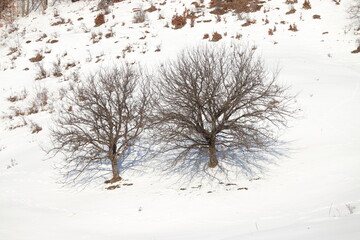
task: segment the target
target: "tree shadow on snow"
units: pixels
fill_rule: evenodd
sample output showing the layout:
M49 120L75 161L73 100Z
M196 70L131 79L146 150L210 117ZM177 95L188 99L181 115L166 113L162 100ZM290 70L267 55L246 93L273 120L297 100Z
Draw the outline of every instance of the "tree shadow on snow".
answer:
M243 150L234 148L234 149L229 148L217 151L217 155L219 163L217 167L213 168L208 168L209 158L208 151L203 149L193 149L184 153L180 151L168 151L164 150L156 156L156 161L152 165L154 168L163 170L162 177L171 177L184 184L190 184L195 181L205 182L214 181L218 182L227 181L241 176L249 179L256 178L266 173L270 166L277 164L277 160L288 156L289 149L285 147L288 143L287 142L275 143L275 142L265 149L258 149L255 147L252 149Z

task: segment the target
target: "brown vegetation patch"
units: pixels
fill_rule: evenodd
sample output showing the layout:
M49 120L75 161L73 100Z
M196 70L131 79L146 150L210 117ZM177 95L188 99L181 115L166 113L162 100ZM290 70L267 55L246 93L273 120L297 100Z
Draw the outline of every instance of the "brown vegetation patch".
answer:
M174 15L171 22L174 27L174 29L179 29L185 26L188 18L191 22L191 27L194 27L195 21L195 20L197 17L194 12L191 11L187 9L185 9L182 15Z
M319 15L313 15L313 19L321 19L321 16Z
M296 9L295 8L291 8L287 13L286 11L286 15L294 14L296 11Z
M250 24L255 24L256 22L256 20L252 19L254 20L248 19L247 19L245 23L241 25L244 27L252 25Z
M107 180L103 183L108 184L112 184L121 180L122 178L119 176L116 177L109 180Z
M222 39L222 35L216 32L214 33L213 33L211 41L214 42L216 42Z
M95 27L97 27L105 23L105 19L104 14L100 13L95 19L94 22L95 20Z
M16 47L11 47L9 48L10 52L6 55L8 56L18 51L18 48Z
M29 59L30 62L39 62L45 57L43 56L42 55L38 53L35 57Z
M290 31L297 32L298 31L297 26L294 22L294 24L291 25L291 23L288 30Z
M210 3L210 8L215 8L214 10L209 13L220 15L227 13L229 11L233 11L237 13L245 12L246 13L259 11L262 8L264 1L254 0L231 0L227 1L221 0L211 0Z
M285 3L288 4L294 4L299 2L296 0L286 0Z
M106 188L108 190L113 190L121 187L119 186L121 185L113 185Z
M238 184L232 183L229 183L225 184L225 186L236 186Z
M145 12L149 12L150 13L155 11L158 10L153 4L151 7L145 10Z
M175 15L174 17L173 15L172 21L173 22L171 22L174 27L174 29L179 29L185 26L186 24L186 19L187 21L186 17L177 15Z
M311 9L311 7L310 0L305 0L303 4L303 9Z
M354 50L350 53L357 54L355 53L360 53L360 46L358 46L357 49Z

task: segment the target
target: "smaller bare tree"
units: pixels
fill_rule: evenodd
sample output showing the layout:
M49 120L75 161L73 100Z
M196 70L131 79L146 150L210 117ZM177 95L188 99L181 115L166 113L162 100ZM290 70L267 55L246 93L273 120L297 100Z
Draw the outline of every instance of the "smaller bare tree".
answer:
M56 127L52 129L51 133L53 146L48 152L54 154L63 153L65 163L66 175L70 180L74 180L84 172L95 165L110 162L112 169L112 179L106 182L111 183L121 180L119 175L118 162L125 157L127 153L136 142L146 126L146 117L149 105L150 94L145 88L140 88L141 75L126 63L111 69L102 69L95 74L88 77L85 81L74 87L73 93L68 96L61 112L55 122Z
M165 142L165 151L176 151L177 155L174 163L182 163L186 165L198 165L204 158L209 168L216 168L219 164L221 159L233 165L240 166L245 169L259 165L257 161L262 153L271 153L277 143L278 130L287 125L287 119L293 116L294 111L291 105L294 98L286 94L286 88L277 83L277 74L270 74L261 59L257 57L253 49L234 44L228 47L217 47L203 46L183 51L177 59L164 64L160 71L158 93L158 100L154 117L156 125L156 134L160 140ZM254 159L244 158L250 154Z
M352 23L355 24L358 29L356 30L359 30L360 28L360 0L353 0L353 1L348 8L348 12L350 20L354 22Z

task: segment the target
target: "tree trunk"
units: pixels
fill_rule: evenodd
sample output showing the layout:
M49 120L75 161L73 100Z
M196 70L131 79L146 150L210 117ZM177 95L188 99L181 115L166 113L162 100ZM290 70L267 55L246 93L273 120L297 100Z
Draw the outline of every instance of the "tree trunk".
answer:
M121 180L121 176L120 178L118 168L117 161L115 160L116 159L112 160L112 170L113 176L112 180L115 181L119 181Z
M21 16L24 17L25 15L25 0L22 0L21 3Z
M214 168L218 165L218 161L216 152L215 137L214 137L210 139L209 144L209 160L208 167L210 168Z
M112 168L112 172L113 176L112 179L105 181L106 184L110 184L120 181L122 179L119 175L119 172L117 163L116 156L114 156L112 155L110 159L111 159Z
M43 0L43 10L46 10L48 5L48 0Z

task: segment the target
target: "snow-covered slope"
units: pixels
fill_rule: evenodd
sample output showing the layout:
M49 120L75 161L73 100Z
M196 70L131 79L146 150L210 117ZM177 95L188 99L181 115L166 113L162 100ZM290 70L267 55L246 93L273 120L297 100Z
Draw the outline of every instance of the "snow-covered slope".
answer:
M185 239L319 239L354 240L360 237L360 55L349 53L356 48L354 31L348 25L346 9L350 1L342 0L338 6L333 0L312 0L310 10L302 9L302 1L293 5L297 12L289 15L290 6L282 1L266 1L260 11L239 16L229 13L219 16L210 14L209 1L204 1L205 7L196 8L192 1L129 1L125 0L110 7L110 13L105 16L105 24L95 28L94 18L100 13L94 1L66 2L46 10L45 14L32 13L28 18L18 19L13 25L0 27L0 239L8 240L17 239ZM129 169L122 173L123 181L120 188L112 191L105 190L102 178L96 179L89 185L84 181L75 186L64 186L58 183L58 170L53 166L60 161L60 156L47 160L41 148L49 145L48 131L60 100L59 89L63 88L64 95L77 74L81 77L99 68L125 60L142 64L151 70L186 47L203 43L218 44L235 41L255 46L270 68L281 67L279 80L291 86L291 92L296 93L301 115L284 134L283 140L289 141L289 152L263 175L250 178L243 176L206 182L179 180L179 176L165 176L159 170L146 168ZM184 28L174 29L171 20L175 14L181 15L186 8L197 13L193 28L189 18ZM137 9L148 9L153 4L158 10L146 13L145 23L133 23ZM223 35L219 42L209 42L203 35L216 33ZM45 57L39 64L28 61L38 53ZM62 76L53 76L55 65L60 68ZM40 65L45 69L45 78L39 79ZM289 31L289 25L296 23L298 32ZM242 26L246 20L257 20L253 25ZM320 15L320 19L314 19L313 15ZM272 36L268 31L275 28Z

